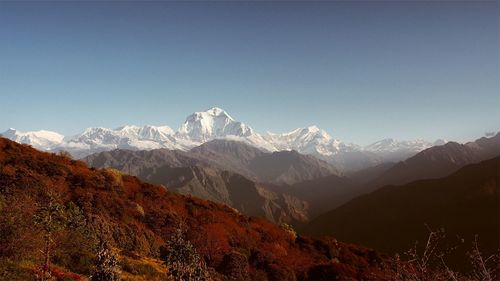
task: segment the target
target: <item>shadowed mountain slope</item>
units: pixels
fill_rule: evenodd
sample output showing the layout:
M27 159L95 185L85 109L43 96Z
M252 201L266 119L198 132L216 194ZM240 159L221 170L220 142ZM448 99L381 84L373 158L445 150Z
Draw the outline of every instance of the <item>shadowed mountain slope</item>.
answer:
M428 234L425 224L434 229L444 228L447 233L453 237L457 235L469 241L477 234L486 252L492 252L499 248L500 226L500 157L475 164L471 164L444 178L417 181L401 186L386 186L370 194L361 196L338 208L322 215L312 221L305 232L318 235L334 235L342 240L360 244L388 252L401 252L411 247L415 241L424 242Z
M304 201L309 203L308 214L311 219L325 212L333 209L345 203L357 195L357 185L348 178L332 175L312 180L305 181L289 186L269 186L270 189L289 194Z

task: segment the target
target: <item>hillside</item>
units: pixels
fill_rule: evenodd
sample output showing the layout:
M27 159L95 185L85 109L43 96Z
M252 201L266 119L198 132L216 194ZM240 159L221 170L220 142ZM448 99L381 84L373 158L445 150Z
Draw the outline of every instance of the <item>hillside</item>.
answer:
M480 242L486 252L492 252L499 248L500 226L499 200L500 190L500 157L475 164L469 165L444 178L436 179L422 180L399 186L386 186L372 193L357 198L340 207L322 215L311 222L306 232L311 234L322 235L333 235L339 239L371 247L381 251L392 253L401 252L412 247L415 241L425 242L428 232L426 225L433 229L443 228L452 239L456 235L470 242L476 234L479 235Z
M133 176L123 175L113 170L99 170L87 167L85 163L62 156L40 152L30 147L0 138L0 268L3 276L9 276L9 280L28 280L31 273L30 267L41 263L40 250L44 241L39 226L33 223L34 216L44 205L44 193L56 194L60 203L73 213L80 214L85 219L80 226L86 230L81 233L71 229L62 232L55 239L53 263L61 269L88 276L94 256L89 237L98 236L110 242L118 253L132 252L141 259L158 258L160 249L182 221L187 227L186 236L219 279L237 272L240 280L357 280L374 278L378 280L389 280L391 275L386 257L366 248L339 242L331 238L317 239L294 235L291 231L279 227L260 219L247 217L223 205L170 192L167 187L143 183ZM142 275L128 267L123 267L124 274Z
M309 221L309 204L305 201L284 192L271 191L267 186L256 183L238 174L207 167L196 166L184 167L173 167L163 166L156 169L152 169L143 179L149 182L166 185L171 190L186 195L191 195L200 198L224 204L232 207L249 216L261 217L278 224L283 223L294 224Z

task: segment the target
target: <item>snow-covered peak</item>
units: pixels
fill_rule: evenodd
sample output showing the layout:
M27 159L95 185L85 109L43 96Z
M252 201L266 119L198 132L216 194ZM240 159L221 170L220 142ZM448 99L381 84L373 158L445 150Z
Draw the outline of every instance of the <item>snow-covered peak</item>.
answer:
M214 107L204 112L205 113L207 113L213 116L223 116L232 120L234 119L226 112L226 111L222 109L217 107Z
M64 150L68 151L78 158L94 153L116 149L147 150L163 148L174 149L187 149L190 145L175 140L173 130L167 126L153 126L149 125L143 126L126 125L115 129L96 127L88 128L78 135L65 139L65 142L54 148L54 150Z
M152 140L163 141L167 140L170 136L174 134L174 131L170 127L166 126L156 126L146 125L142 127L137 126L133 126L127 125L129 126L118 127L120 128L114 129L123 137L135 138L142 139L148 139Z
M433 142L433 146L443 145L447 143L448 141L444 139L437 139L437 140Z
M324 131L320 129L320 128L315 125L310 125L312 126L309 126L303 129L304 130L308 132L314 133L317 132L321 131L325 132Z
M161 142L164 141L168 141L174 132L169 126L153 126L147 125L142 127L138 126L128 125L113 129L98 127L92 127L87 129L79 135L72 137L69 141L74 143L76 142L85 143L90 145L101 144L116 144L128 140L148 140Z
M168 139L168 136L170 136L174 135L174 132L170 127L166 126L149 126L149 125L141 128L138 133L142 138L160 140L164 140Z
M118 139L118 137L114 130L108 128L98 127L91 127L86 129L81 133L69 139L70 142L80 142L89 144L96 143L111 143Z
M190 119L209 119L214 118L227 119L231 121L235 121L234 120L226 111L222 109L217 107L213 107L205 111L197 112L195 112L187 117L186 121Z
M203 112L196 112L188 116L186 120L177 133L178 137L197 142L204 142L218 138L224 138L229 136L244 137L248 137L255 134L252 128L241 122L236 121L225 111L219 108L215 107Z
M414 140L397 140L390 138L386 138L371 144L363 148L368 151L381 153L390 152L403 151L414 152L418 152L432 146L433 143L420 139Z
M326 132L316 126L311 126L303 128L299 128L289 132L280 134L268 133L262 137L275 146L277 150L295 150L301 153L317 155L318 156L330 156L339 152L343 148L348 149L348 145L334 139Z
M58 133L50 131L44 130L26 132L22 132L17 130L13 128L11 128L1 134L4 137L17 142L31 145L36 148L44 150L48 150L62 142L64 138L64 136Z
M13 128L9 128L9 129L2 133L2 136L9 139L14 140L16 138L17 134L17 130Z

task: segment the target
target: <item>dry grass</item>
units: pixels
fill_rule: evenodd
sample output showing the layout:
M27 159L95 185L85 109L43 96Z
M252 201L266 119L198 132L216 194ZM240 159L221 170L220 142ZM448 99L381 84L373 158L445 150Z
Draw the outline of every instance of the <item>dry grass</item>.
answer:
M445 239L444 230L429 230L429 236L424 248L420 253L416 246L405 253L406 259L403 260L398 254L394 259L396 271L394 278L395 281L469 281L494 281L500 279L500 253L493 254L489 256L485 256L479 249L477 236L472 243L472 247L468 254L468 258L473 270L466 274L462 274L450 268L446 262L446 256L457 248L455 247L444 249L439 245Z
M157 259L150 258L146 257L142 257L132 252L125 251L121 251L119 257L121 268L122 269L121 276L124 281L160 281L166 280L166 274L167 270L163 262Z

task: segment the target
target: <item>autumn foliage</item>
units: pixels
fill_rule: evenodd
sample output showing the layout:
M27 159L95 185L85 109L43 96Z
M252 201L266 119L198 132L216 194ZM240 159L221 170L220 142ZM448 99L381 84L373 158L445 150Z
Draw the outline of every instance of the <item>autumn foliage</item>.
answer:
M171 192L165 187L140 182L137 178L119 173L113 170L99 170L87 167L84 163L59 155L40 152L32 148L0 138L0 271L15 271L13 264L42 264L43 235L32 222L36 209L36 205L47 191L57 194L61 203L65 206L75 205L84 217L86 233L67 228L57 234L52 263L77 274L91 275L96 258L91 254L95 243L92 233L109 242L111 246L121 251L133 252L144 257L159 258L161 249L175 233L180 222L186 226L185 238L190 242L217 279L236 280L391 280L391 266L388 258L368 249L338 242L334 239L315 239L301 236L288 229L274 225L260 218L251 218L240 214L227 206Z

